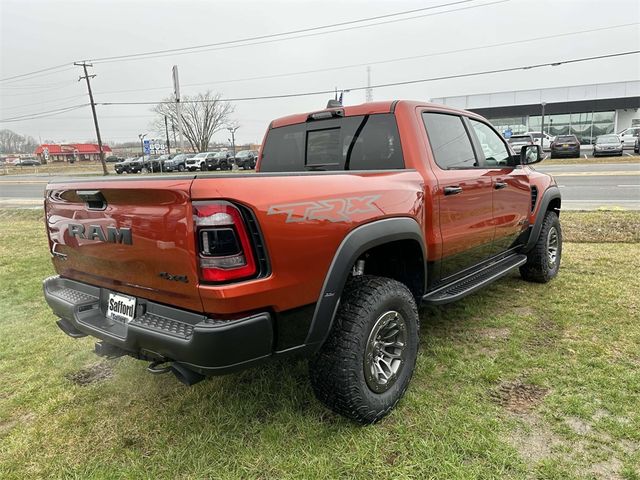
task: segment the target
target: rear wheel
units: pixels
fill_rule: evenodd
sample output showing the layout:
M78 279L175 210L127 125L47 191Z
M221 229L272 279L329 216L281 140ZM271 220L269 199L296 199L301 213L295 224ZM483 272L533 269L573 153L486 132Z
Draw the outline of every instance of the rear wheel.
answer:
M142 172L146 174L149 173L150 173L150 169L148 167L144 167L142 170Z
M405 285L389 278L370 276L359 276L351 279L346 285L332 329L324 345L310 362L310 379L316 397L330 409L361 424L369 424L378 421L391 411L405 392L411 378L417 360L419 320L414 297Z
M183 172L185 169L184 165L180 164L177 168L179 172Z
M560 265L562 250L562 232L560 222L557 214L553 211L548 211L545 215L540 233L535 245L527 256L527 261L524 265L520 267L520 274L524 280L540 283L545 283L552 279L557 275Z

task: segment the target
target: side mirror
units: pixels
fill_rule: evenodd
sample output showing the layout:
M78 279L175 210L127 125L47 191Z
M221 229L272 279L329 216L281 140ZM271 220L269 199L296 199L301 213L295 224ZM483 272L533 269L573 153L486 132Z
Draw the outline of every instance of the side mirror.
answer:
M539 145L526 145L521 148L520 154L520 158L521 164L532 164L537 163L543 160L542 149Z

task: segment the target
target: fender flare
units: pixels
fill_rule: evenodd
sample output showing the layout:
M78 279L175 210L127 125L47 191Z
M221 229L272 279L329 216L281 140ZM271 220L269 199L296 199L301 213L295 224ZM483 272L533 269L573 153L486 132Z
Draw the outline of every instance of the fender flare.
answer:
M413 240L419 243L423 257L425 286L426 284L426 257L425 244L421 228L415 219L406 217L395 217L375 221L360 226L351 231L342 241L336 252L326 275L314 313L310 328L304 343L315 351L324 343L331 329L344 287L352 267L360 256L371 248L391 242L402 240Z
M524 249L524 253L530 251L536 243L542 228L542 224L550 202L555 199L561 199L561 194L559 188L554 185L547 188L543 194L539 204L538 213L534 223L531 227L530 234L526 245Z

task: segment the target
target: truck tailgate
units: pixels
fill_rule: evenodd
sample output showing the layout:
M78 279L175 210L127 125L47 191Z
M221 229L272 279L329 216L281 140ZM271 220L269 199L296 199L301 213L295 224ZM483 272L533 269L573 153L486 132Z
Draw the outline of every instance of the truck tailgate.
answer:
M54 265L58 274L68 278L116 291L195 311L203 311L197 286L198 280L190 192L193 176L173 178L112 180L97 179L49 183L46 192L46 219Z

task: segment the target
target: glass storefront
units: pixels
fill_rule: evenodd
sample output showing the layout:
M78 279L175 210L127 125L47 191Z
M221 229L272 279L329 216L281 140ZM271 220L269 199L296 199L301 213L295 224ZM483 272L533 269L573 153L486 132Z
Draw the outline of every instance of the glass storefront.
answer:
M614 110L604 112L578 112L566 114L545 115L544 130L551 136L575 134L582 144L589 144L599 135L614 133L615 115ZM511 127L514 134L523 133L530 131L541 131L541 115L536 116L522 117L497 118L489 119L499 132L503 132L507 127Z
M513 134L521 134L527 132L527 119L526 115L521 117L507 117L492 119L488 119L495 127L500 133L504 133L509 127L511 129Z

